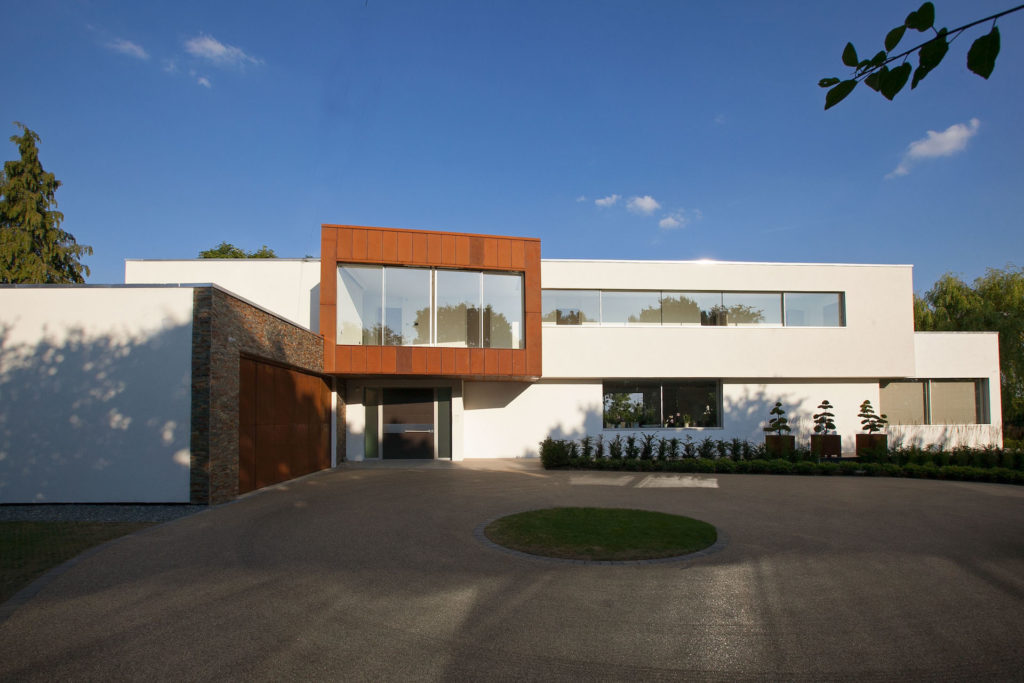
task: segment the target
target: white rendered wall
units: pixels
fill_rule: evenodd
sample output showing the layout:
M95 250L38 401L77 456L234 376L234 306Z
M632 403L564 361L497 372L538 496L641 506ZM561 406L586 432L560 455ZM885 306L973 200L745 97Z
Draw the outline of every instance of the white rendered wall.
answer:
M545 378L735 377L788 378L856 378L907 377L915 373L911 266L903 266L613 261L542 261L543 288L745 291L835 291L845 292L846 327L561 326L543 326L543 366Z
M856 416L861 402L867 398L877 407L879 390L877 382L851 381L788 382L774 383L759 381L724 382L722 387L724 415L722 428L603 430L602 407L603 390L601 381L578 382L546 380L533 384L519 384L499 382L464 382L464 451L467 457L537 457L539 442L545 438L570 439L602 435L606 442L618 435L653 433L660 437L701 440L708 436L716 440L743 439L755 443L762 442L769 411L777 400L783 403L799 445L809 448L809 438L813 431L812 417L821 401L827 398L834 406L838 431L843 437L844 451L853 452L860 424Z
M948 448L962 445L971 447L1002 446L1001 388L1000 383L998 333L992 332L919 332L914 335L916 363L915 377L922 379L988 379L990 424L977 425L900 425L887 427L891 445L915 445L919 446L938 445Z
M319 295L320 259L195 259L191 260L125 260L125 284L184 283L188 284L213 283L256 305L319 334Z
M193 289L186 288L52 287L0 288L0 503L58 502L189 502L191 359Z

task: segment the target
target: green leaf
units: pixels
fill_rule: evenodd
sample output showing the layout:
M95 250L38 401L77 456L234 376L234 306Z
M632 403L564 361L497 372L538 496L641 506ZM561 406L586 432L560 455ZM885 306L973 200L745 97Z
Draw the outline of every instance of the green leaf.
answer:
M888 55L886 51L879 51L868 63L869 66L874 67L882 65L885 61L887 59Z
M906 25L902 25L893 29L886 35L885 42L885 47L886 51L891 51L898 45L904 34L906 29Z
M864 84L877 92L880 88L880 83L881 79L889 70L888 68L883 66L879 70L872 73L863 80Z
M849 79L840 83L828 91L826 97L825 110L827 110L841 101L850 94L857 84L857 80Z
M917 84L933 69L939 64L948 51L948 44L946 41L946 29L944 28L939 31L939 35L934 39L925 44L919 51L919 66L915 71L911 86L912 88L916 88Z
M850 67L854 67L858 66L858 60L856 51L852 43L848 42L842 53L842 60L845 65Z
M991 75L995 65L995 61L1000 49L1000 35L997 27L993 26L992 31L988 34L980 37L972 44L967 57L967 65L969 70L986 79Z
M919 9L909 14L905 21L905 26L916 30L920 32L926 31L933 27L935 14L934 5L930 2L925 2Z
M905 61L903 64L896 68L889 71L879 80L880 92L887 99L891 101L895 96L905 85L911 73L911 65Z
M834 77L822 78L818 83L818 86L822 88L828 88L839 83L841 79Z

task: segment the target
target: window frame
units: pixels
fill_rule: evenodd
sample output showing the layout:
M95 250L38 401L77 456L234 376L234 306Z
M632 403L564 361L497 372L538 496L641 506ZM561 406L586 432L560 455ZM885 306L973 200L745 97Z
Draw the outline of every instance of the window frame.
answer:
M724 429L724 406L723 383L721 379L694 378L630 378L620 379L602 379L602 431L632 432L644 430L654 430L678 432L686 430L707 430ZM624 427L608 426L605 416L606 396L610 395L605 387L609 384L619 384L626 385L630 384L645 385L656 384L658 388L658 426L646 425L628 426ZM665 418L665 395L666 387L675 385L713 385L715 396L715 424L703 426L667 426Z

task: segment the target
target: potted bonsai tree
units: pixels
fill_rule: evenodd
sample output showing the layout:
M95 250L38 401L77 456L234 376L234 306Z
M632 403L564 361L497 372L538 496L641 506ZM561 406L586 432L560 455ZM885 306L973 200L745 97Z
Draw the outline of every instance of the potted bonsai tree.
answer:
M865 433L856 435L856 452L859 457L863 455L871 455L887 451L887 437L886 433L880 433L888 422L886 414L876 414L870 400L866 400L861 403L858 415L861 419L862 428Z
M826 398L818 405L819 412L813 416L814 426L814 433L811 437L811 453L820 461L821 457L841 457L841 436L836 433L836 425L834 419L833 407Z
M789 434L791 430L781 402L776 402L769 414L769 419L765 437L765 447L766 453L769 457L780 458L788 457L795 449L795 437Z

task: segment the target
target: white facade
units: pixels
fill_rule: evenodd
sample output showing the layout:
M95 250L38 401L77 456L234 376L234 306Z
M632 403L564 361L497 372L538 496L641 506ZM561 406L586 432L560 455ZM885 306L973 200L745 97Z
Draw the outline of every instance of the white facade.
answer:
M193 289L175 287L82 287L0 288L0 503L95 502L189 502L190 397Z
M812 417L823 398L833 403L844 450L851 453L860 425L858 406L867 398L880 413L880 381L914 378L983 380L987 395L987 424L891 426L887 429L893 444L1001 445L998 345L996 333L914 333L911 265L786 264L707 262L543 260L541 275L543 289L757 292L840 292L843 324L830 326L572 325L543 325L543 378L535 383L443 379L345 378L346 456L353 461L363 458L365 416L362 391L367 387L447 386L452 389L452 457L534 457L544 437L567 438L602 435L606 440L631 433L653 433L663 437L761 440L771 405L781 400L799 443L805 446L813 428ZM319 260L127 261L127 282L211 282L314 331L318 331ZM604 429L603 382L610 380L699 380L719 383L721 426L697 428Z

